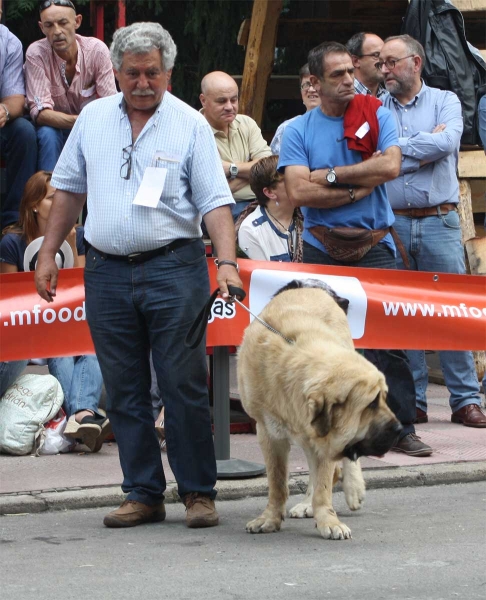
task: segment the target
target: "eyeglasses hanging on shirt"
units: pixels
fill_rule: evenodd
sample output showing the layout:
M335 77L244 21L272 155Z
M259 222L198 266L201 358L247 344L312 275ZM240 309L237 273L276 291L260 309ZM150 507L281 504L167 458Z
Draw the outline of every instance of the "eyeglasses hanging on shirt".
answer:
M120 171L120 175L122 179L128 180L130 179L132 167L132 159L133 143L122 149L124 162L121 166Z

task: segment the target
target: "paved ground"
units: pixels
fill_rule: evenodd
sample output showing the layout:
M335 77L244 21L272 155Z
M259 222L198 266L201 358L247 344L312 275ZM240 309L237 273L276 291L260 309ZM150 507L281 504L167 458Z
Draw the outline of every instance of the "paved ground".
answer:
M265 503L263 497L219 503L221 522L219 527L203 530L188 530L184 524L183 505L168 506L166 522L124 530L108 530L101 525L106 509L68 511L0 518L0 543L2 550L2 600L67 600L85 598L96 600L132 600L139 597L214 600L324 600L476 600L485 598L486 578L484 567L486 528L484 517L486 502L486 482L417 488L372 490L368 493L362 510L351 514L341 493L335 494L334 505L341 519L352 529L353 539L344 541L323 540L318 534L312 519L300 520L287 519L279 533L254 535L245 533L245 523L260 513Z
M50 509L77 508L116 505L123 497L120 487L122 478L116 443L105 444L100 453L92 455L82 452L53 456L34 457L28 456L18 457L0 455L0 513L38 512ZM447 391L444 386L430 384L428 391L429 413L429 424L417 425L417 431L424 441L434 448L432 456L424 458L412 458L402 454L390 452L381 459L363 458L362 462L368 487L387 487L462 482L486 479L486 429L474 429L451 423ZM266 477L258 477L217 482L221 497L232 498L266 494ZM233 434L231 438L231 458L263 463L256 436L252 434ZM295 446L290 454L291 490L296 493L305 489L307 466L304 454ZM174 478L164 453L163 460L168 483L172 481L169 492L169 498L175 493Z

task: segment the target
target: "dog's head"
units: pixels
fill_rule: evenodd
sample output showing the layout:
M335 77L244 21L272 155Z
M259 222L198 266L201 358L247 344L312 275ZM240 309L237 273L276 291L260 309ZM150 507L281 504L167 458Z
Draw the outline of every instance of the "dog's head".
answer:
M338 296L334 290L326 283L320 280L312 278L308 278L304 279L299 279L293 280L277 291L273 297L274 297L285 291L303 288L308 288L321 289L335 300L339 307L347 314L349 303L348 299Z
M314 383L307 391L307 407L315 438L321 438L334 459L345 457L355 460L361 456L379 456L390 450L402 427L386 403L387 388L384 376L372 365L362 357L355 355L359 359L335 368L318 381L314 377Z

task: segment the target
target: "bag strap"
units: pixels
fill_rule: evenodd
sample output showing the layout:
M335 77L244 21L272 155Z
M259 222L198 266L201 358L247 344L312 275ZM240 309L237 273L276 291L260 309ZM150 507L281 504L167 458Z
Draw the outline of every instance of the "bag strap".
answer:
M397 248L401 256L403 262L406 268L407 269L411 269L410 264L406 250L403 243L400 238L397 232L392 225L390 227L390 232Z

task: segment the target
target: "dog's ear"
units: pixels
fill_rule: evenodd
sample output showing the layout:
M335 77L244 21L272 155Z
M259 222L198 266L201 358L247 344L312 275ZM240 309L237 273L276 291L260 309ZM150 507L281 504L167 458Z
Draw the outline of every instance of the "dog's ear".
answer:
M332 404L323 397L317 398L310 396L308 400L309 402L309 409L311 416L311 424L319 437L325 437L330 432L332 425Z

